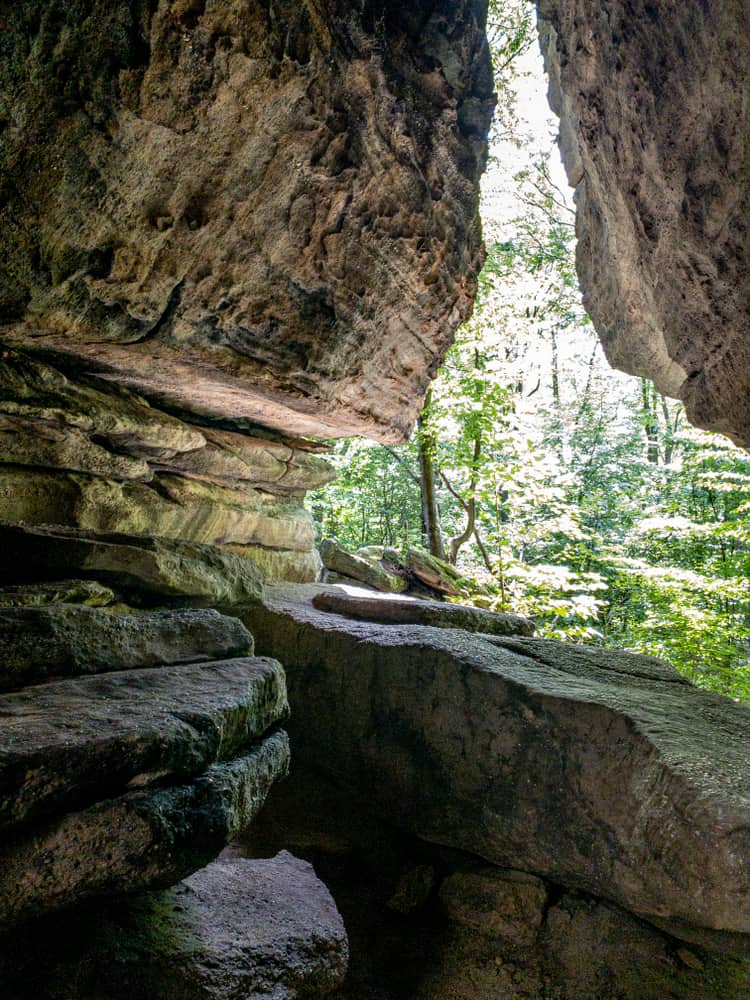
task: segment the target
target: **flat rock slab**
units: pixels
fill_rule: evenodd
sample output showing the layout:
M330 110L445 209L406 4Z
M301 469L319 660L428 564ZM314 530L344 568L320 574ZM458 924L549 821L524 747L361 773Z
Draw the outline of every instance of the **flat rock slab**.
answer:
M532 636L535 626L530 620L518 615L492 612L487 610L437 602L412 599L383 598L375 596L353 596L330 590L313 595L312 604L316 609L357 619L383 624L405 624L424 625L506 636L511 635Z
M242 658L207 664L128 671L57 681L0 696L0 830L94 802L160 778L183 779L201 772L216 761L228 759L286 716L288 710L283 669L274 659Z
M6 690L58 677L227 659L253 655L253 638L240 621L208 609L147 612L136 614L113 614L94 608L70 605L0 610L0 690Z
M269 859L216 861L167 891L132 898L107 914L93 930L85 959L69 961L56 969L51 989L41 991L44 997L64 1000L184 1000L293 1000L304 997L316 1000L342 985L348 962L348 944L344 925L330 894L309 864L284 851Z
M644 658L531 639L502 639L428 627L380 625L346 620L314 609L309 587L272 588L263 605L246 610L259 650L278 656L286 665L298 751L367 801L372 812L428 840L464 849L505 867L532 872L609 899L686 939L743 951L750 943L750 709L683 683Z
M8 585L67 577L73 574L91 578L138 596L146 603L160 603L171 600L194 604L234 603L256 597L262 592L261 573L252 562L210 545L121 533L112 533L55 526L32 526L0 523L0 547L4 555L0 568L0 583Z
M138 790L49 822L0 847L0 926L6 929L21 921L73 905L89 897L169 886L214 859L229 841L245 829L261 809L272 783L288 774L289 746L287 734L279 730L264 739L247 752L227 763L216 764L187 784Z

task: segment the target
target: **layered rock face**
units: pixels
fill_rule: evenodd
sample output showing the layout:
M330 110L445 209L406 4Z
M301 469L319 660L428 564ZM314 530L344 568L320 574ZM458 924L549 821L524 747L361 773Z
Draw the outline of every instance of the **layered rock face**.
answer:
M691 422L725 433L741 444L750 446L750 354L747 317L750 310L750 134L750 7L742 0L706 0L697 4L672 0L621 0L603 5L580 0L539 0L541 39L550 78L551 105L560 116L561 147L570 182L576 188L579 275L585 300L611 365L653 379L663 393L683 399Z
M291 433L341 434L359 432L394 441L405 436L454 330L471 310L482 253L477 214L477 184L485 159L493 86L480 0L397 3L362 2L185 0L127 3L15 0L2 11L2 230L0 305L6 339L68 354L128 385L194 412L245 418Z
M125 532L218 546L223 550L252 560L269 579L315 580L321 568L312 520L303 505L304 491L321 486L335 474L314 443L235 425L235 430L187 422L151 406L144 398L95 376L68 373L21 352L5 348L0 354L0 522L52 523L85 530ZM180 585L187 597L191 588L183 580Z

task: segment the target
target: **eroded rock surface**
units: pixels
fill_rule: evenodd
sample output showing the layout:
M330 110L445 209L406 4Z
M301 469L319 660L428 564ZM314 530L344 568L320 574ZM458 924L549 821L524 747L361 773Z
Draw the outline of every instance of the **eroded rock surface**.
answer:
M19 987L40 1000L98 1000L103 997L133 1000L227 1000L232 997L248 1000L317 1000L337 989L346 973L349 946L342 919L327 888L316 876L312 866L283 850L274 857L259 859L236 858L216 861L169 889L119 900L116 906L81 908L46 926L51 938L43 947L28 936L13 939L13 946L26 968ZM0 950L0 972L7 975L4 953Z
M286 716L288 709L283 669L276 661L262 658L242 658L199 665L128 671L56 681L0 696L0 828L6 829L69 809L86 805L136 787L167 778L174 782L199 773L217 760L227 760Z
M320 453L325 446L266 432L197 425L160 411L138 395L94 376L67 372L18 351L0 351L0 521L33 524L55 523L86 530L130 532L219 546L256 563L268 577L308 581L318 578L321 565L311 516L303 507L305 490L317 488L331 479L335 471Z
M136 601L152 605L175 601L194 605L231 604L258 596L262 589L262 574L252 562L209 545L138 535L77 530L57 525L26 526L0 523L0 542L4 557L0 567L0 582L11 584L63 578L72 572L115 586Z
M3 10L1 92L4 129L0 312L13 341L68 353L128 384L196 412L245 417L290 433L367 433L391 441L406 435L428 383L458 324L470 313L482 256L476 201L493 101L493 83L479 0L395 4L334 2L194 3L55 2L42 16L30 0L16 0Z
M230 840L248 827L260 810L273 783L288 774L289 746L287 735L280 730L262 739L256 746L228 762L216 764L187 783L163 787L156 785L127 793L45 823L15 837L6 837L0 851L0 927L5 929L30 918L72 906L90 897L139 891L148 888L168 886L215 858Z
M412 624L438 627L459 628L465 631L502 635L532 635L535 627L530 620L518 615L493 612L478 608L421 600L353 594L342 592L333 587L316 593L312 600L313 606L319 610L361 620L385 624Z
M0 610L0 691L60 677L251 656L253 652L253 638L239 621L210 610L146 612L138 614L117 615L89 607L57 604L50 607L30 607Z
M554 881L607 898L689 940L747 951L750 933L747 887L750 876L750 794L747 748L749 709L686 685L661 661L537 640L480 636L423 626L386 626L350 621L315 610L310 603L316 587L275 588L262 608L248 609L246 616L260 650L283 659L287 669L296 739L301 752L353 790L367 790L373 808L393 822L429 840L462 848L504 866L545 875Z
M750 9L744 0L707 0L701 3L681 3L676 0L620 0L604 5L582 0L539 0L542 43L551 80L550 101L561 118L561 147L570 182L576 187L578 247L577 264L585 301L610 362L625 371L653 379L662 392L683 399L691 422L727 434L740 444L750 445L750 342L747 335L750 306L750 132Z

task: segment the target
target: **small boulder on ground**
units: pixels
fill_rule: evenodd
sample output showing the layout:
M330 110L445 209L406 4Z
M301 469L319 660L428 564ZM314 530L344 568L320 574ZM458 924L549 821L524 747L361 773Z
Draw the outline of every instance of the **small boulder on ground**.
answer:
M169 889L120 900L118 906L85 914L75 929L75 942L44 971L32 967L27 974L33 985L33 996L42 1000L200 1000L318 1000L340 987L348 965L348 943L343 921L329 892L309 864L283 851L273 858L217 860Z

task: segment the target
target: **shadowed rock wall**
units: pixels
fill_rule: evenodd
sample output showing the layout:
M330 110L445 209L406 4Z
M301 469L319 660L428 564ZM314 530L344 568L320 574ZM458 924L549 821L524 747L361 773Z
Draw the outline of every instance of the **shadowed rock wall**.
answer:
M539 0L541 40L550 79L550 101L560 118L561 148L570 183L576 187L579 274L586 304L612 366L654 380L661 392L683 399L691 422L729 435L738 443L750 446L750 118L750 8L744 0L617 0L603 5L580 0Z

